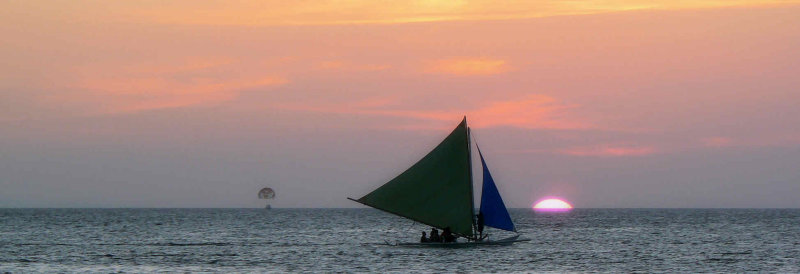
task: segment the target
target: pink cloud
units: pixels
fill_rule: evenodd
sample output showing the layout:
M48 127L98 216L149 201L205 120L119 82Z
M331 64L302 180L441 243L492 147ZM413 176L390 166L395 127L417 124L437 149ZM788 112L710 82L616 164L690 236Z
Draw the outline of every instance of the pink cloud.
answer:
M135 63L125 65L120 70L130 75L169 75L181 73L189 73L209 70L239 63L236 59L228 57L218 56L212 56L208 57L190 57L179 60L147 60ZM84 68L88 72L98 69L93 67Z
M705 138L700 141L706 146L713 147L725 147L734 145L734 141L730 138L724 137L708 137L710 138Z
M586 147L575 147L558 150L557 153L566 155L577 156L604 157L616 157L639 156L644 156L658 153L655 148L647 146L641 147L629 146L600 145L602 146Z
M570 116L569 110L578 106L563 103L549 96L535 94L537 95L528 95L517 100L497 101L489 103L485 106L472 109L454 110L424 110L400 109L402 101L396 98L382 97L367 99L348 103L333 105L284 104L276 107L290 110L316 112L364 115L378 115L411 118L430 121L452 121L460 119L464 115L468 116L472 127L513 126L511 127L546 129L582 129L593 128L592 125ZM430 126L422 125L416 125L412 126L404 125L403 129L418 128L430 129Z
M578 107L577 105L567 104L560 102L554 98L546 95L536 94L528 95L518 100L513 100L493 102L484 107L466 113L473 118L473 126L478 127L505 126L511 126L525 128L566 129L584 129L593 127L593 126L570 116L569 110Z
M762 134L754 136L740 137L734 140L734 139L727 137L716 137L704 138L700 140L703 145L709 147L715 147L719 148L726 147L792 147L800 145L800 134L783 133L785 134Z
M203 105L219 103L237 98L240 90L281 85L288 82L285 78L268 76L266 77L249 79L247 78L226 80L200 77L183 80L166 77L134 78L114 78L88 79L81 82L79 86L89 91L81 95L57 96L49 99L55 99L67 101L74 100L98 100L100 111L106 113L135 112L156 109L183 107L195 105Z
M88 108L90 113L126 113L158 109L217 104L237 98L241 91L254 88L279 86L288 83L288 79L278 75L248 74L238 73L237 68L241 63L229 58L212 58L190 58L179 61L146 62L129 64L116 69L110 64L99 64L89 67L78 68L77 80L70 84L76 92L46 95L40 98L44 103L78 105L84 108Z
M323 70L338 71L380 71L385 70L391 68L391 65L368 64L358 64L350 62L342 61L324 61L316 65L316 68Z
M504 73L510 70L511 68L505 60L490 58L460 58L456 59L446 59L433 61L428 63L424 70L426 73L437 74L444 74L464 76L481 75L491 75Z

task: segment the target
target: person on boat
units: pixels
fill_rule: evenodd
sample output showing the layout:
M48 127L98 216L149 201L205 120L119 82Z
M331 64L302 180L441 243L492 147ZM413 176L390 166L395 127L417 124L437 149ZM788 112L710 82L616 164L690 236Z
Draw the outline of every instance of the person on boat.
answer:
M440 237L437 229L433 228L431 229L430 235L429 242L441 242L441 238Z
M429 242L429 240L426 236L426 231L425 233L423 230L422 235L420 239L420 243L425 243Z
M477 229L479 233L479 238L483 238L484 222L484 220L482 212L478 212L480 213L477 216Z
M450 229L450 227L446 227L443 231L441 238L442 238L443 242L448 243L456 242L456 238L452 233Z

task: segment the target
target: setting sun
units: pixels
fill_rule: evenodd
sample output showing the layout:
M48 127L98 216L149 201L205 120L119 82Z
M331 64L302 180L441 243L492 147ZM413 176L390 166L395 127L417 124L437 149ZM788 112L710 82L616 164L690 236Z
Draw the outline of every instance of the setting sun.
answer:
M534 210L539 211L570 211L573 207L569 203L561 199L555 198L548 198L538 201L533 207Z

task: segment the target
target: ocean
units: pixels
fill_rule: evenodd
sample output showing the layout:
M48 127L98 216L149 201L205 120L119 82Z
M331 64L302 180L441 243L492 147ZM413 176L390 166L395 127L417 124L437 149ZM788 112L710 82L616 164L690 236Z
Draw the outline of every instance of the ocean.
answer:
M428 231L430 227L372 209L11 209L0 209L0 272L22 273L37 272L374 272L751 272L800 273L800 209L576 209L567 213L536 213L529 209L512 209L511 214L521 235L533 240L508 246L490 246L470 248L420 248L385 246L384 241L418 241L421 231ZM505 233L491 231L498 238Z

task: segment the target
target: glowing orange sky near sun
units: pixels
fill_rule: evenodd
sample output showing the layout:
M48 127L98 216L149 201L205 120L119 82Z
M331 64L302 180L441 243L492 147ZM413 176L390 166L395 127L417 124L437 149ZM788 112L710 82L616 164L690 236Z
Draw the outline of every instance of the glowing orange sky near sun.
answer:
M534 204L533 209L537 211L567 211L573 209L572 205L565 201L559 198L546 198Z

